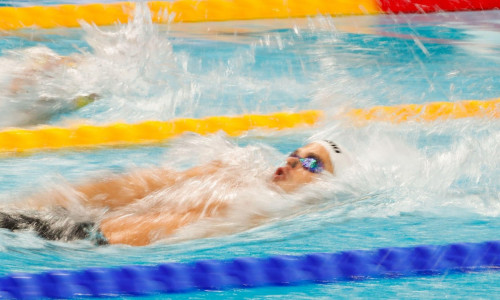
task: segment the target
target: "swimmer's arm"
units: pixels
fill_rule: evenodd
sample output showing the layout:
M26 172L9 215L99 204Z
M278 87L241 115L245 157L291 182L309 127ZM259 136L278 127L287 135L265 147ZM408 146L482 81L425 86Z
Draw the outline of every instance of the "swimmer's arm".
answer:
M223 167L225 165L220 161L213 161L209 163L201 166L194 167L179 173L185 178L191 178L201 176L205 176L210 175L215 173Z
M203 166L196 167L180 172L162 168L142 170L123 175L116 175L101 181L97 181L75 187L76 191L82 195L84 200L87 205L101 207L107 207L112 209L124 206L144 197L151 193L163 188L179 184L188 179L199 176L206 176L214 173L222 167L221 163L217 161Z
M103 220L100 225L100 230L110 244L125 244L135 246L144 246L173 234L178 229L193 223L204 218L213 217L225 212L227 204L219 202L213 202L207 205L202 201L201 205L191 207L186 210L179 211L150 213L139 215L130 215L115 217L111 217Z
M170 216L161 216L160 213L149 213L151 214L139 215L132 215L108 218L102 221L100 226L100 230L110 244L125 244L135 246L142 246L150 244L155 238L155 234L159 238L169 235L176 229L183 225L181 218L174 218Z
M72 205L71 201L78 200L82 204L89 207L104 207L112 210L129 204L161 188L175 184L178 179L178 172L171 170L160 168L155 169L141 170L122 175L112 175L107 178L99 180L94 180L89 182L74 186L72 190L76 195L69 193L67 189L57 189L34 195L25 200L29 206L36 209L41 209L49 205L68 207Z
M97 207L107 207L111 209L127 205L136 200L140 199L157 190L175 184L179 176L178 172L159 168L155 169L142 170L123 175L115 175L110 178L99 181L92 182L75 187L75 189L82 197L86 205Z

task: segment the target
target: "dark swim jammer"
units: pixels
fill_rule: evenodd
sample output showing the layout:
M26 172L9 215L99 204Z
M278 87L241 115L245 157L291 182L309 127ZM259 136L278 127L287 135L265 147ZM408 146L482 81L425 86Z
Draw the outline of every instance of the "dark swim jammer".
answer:
M36 214L30 215L22 213L15 213L11 214L3 212L0 212L0 228L4 228L12 231L25 230L31 230L37 233L39 236L48 240L57 240L68 241L85 239L94 241L98 245L104 245L108 244L107 240L93 222L75 222L68 219L62 220L54 220L54 218L49 219L45 219Z

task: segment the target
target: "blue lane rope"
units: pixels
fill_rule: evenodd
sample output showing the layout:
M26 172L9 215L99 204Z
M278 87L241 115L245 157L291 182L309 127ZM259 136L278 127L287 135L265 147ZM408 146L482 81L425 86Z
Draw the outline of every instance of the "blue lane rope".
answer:
M322 283L347 280L355 280L382 277L417 276L441 274L452 272L463 272L500 268L500 241L488 241L480 243L458 243L438 246L432 245L425 245L413 247L395 247L370 250L357 250L332 253L313 253L299 256L279 255L262 258L249 257L226 260L202 260L189 263L165 263L153 266L125 266L113 268L89 268L81 270L53 270L37 274L15 273L0 278L0 298L32 299L45 298L104 297L129 295L138 296L162 293L175 293L199 290L218 290L232 288L247 288L267 286L295 285L307 283Z

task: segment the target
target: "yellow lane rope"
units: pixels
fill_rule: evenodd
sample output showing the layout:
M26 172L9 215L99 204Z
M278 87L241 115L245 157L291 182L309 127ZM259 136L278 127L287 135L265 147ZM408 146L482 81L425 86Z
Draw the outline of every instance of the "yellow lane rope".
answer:
M274 18L287 18L311 16L320 14L335 15L348 15L373 14L381 12L376 0L358 0L354 1L348 0L273 0L178 0L174 1L149 1L148 5L151 11L153 21L159 23L169 22L169 17L166 12L174 16L172 22L193 22L239 20ZM50 6L12 7L0 7L0 29L9 30L30 27L46 28L63 27L80 27L79 20L83 20L89 23L93 23L99 26L112 25L118 22L125 23L131 18L135 7L135 2L120 2L108 4L83 4L79 5L69 4Z
M10 128L0 131L0 152L17 153L52 149L141 144L148 144L159 143L187 132L192 132L204 135L222 131L226 132L230 136L238 136L250 130L258 129L263 130L281 130L312 126L325 119L321 110L309 110L295 113L282 112L264 115L251 114L238 116L217 116L200 119L193 119L187 118L168 121L149 121L133 124L119 123L101 126L85 124L67 128L45 126L29 129ZM422 122L465 118L470 117L496 119L500 118L500 98L489 100L470 100L454 102L435 102L424 104L409 104L393 106L380 106L364 109L352 109L344 115L338 117L347 119L361 124L375 121L397 123L410 121L417 122Z
M238 136L251 129L278 130L308 126L316 124L322 115L321 111L310 110L296 113L290 113L282 112L265 115L261 115L221 116L209 117L201 119L176 119L169 121L147 121L135 124L118 123L104 126L90 125L80 125L68 128L45 126L32 129L7 129L0 132L0 152L22 152L49 149L92 147L104 145L119 145L159 143L187 132L194 132L200 134L208 134L217 132L222 130L230 136Z
M358 122L379 121L395 123L399 123L407 121L414 121L418 122L465 118L470 117L500 118L500 98L488 100L468 100L453 102L433 102L425 104L408 104L392 106L378 106L366 109L354 109L348 112L346 116Z

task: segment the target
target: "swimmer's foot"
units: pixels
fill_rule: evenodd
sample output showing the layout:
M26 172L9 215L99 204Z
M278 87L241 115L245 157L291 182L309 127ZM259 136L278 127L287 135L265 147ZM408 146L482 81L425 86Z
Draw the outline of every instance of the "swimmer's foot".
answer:
M91 93L93 94L79 96L73 99L73 102L75 106L75 109L79 109L87 105L92 103L99 98L99 95L95 93Z

